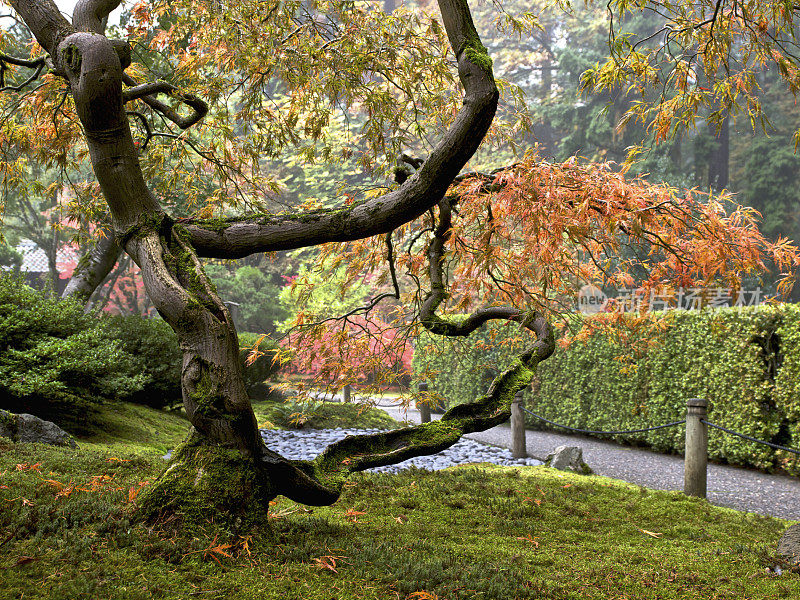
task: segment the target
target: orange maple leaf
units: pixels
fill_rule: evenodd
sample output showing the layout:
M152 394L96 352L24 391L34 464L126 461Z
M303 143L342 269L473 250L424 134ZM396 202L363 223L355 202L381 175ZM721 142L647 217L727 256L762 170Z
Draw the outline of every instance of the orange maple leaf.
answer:
M332 556L321 556L313 559L318 569L325 569L338 574L336 567L336 557Z
M213 547L208 551L216 553L229 558L232 558L232 555L226 551L228 549L232 547L232 544L220 544Z
M353 508L349 508L345 513L345 517L350 521L354 523L359 521L357 517L367 513L363 511L358 511Z
M21 500L22 504L28 506L33 506L33 502L23 497L15 497L17 498L6 499L7 502L13 502L17 500Z
M422 600L439 600L438 595L422 590L424 591L419 591L411 593L407 596L407 600L409 599Z
M233 546L230 544L220 544L214 545L217 539L216 535L207 549L204 550L204 558L211 558L221 565L222 563L216 555L219 555L228 558L233 558L231 554L226 551Z
M21 464L16 464L16 470L21 471L27 471L31 470L36 471L40 471L41 462L30 465L25 463Z
M517 537L515 538L516 540L525 541L530 543L534 545L534 547L538 547L539 545L538 538L532 537L529 533L527 536L523 537Z
M250 547L250 541L252 536L246 536L241 538L241 550L242 552L246 552L248 556L251 556Z

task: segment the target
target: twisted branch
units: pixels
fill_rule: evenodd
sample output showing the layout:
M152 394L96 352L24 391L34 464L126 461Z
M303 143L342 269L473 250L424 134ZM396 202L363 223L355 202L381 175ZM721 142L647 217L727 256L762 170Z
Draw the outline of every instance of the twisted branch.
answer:
M164 81L139 84L129 75L123 74L122 78L124 83L131 86L123 92L123 101L126 103L139 98L145 103L184 130L199 122L208 113L208 104L200 98L192 94L182 92L175 86ZM155 96L160 93L167 94L190 107L193 111L189 116L183 117L176 111L166 104L160 101Z
M45 58L41 57L33 60L28 60L15 57L0 53L0 92L11 91L17 92L21 90L38 79L46 66ZM5 76L8 69L8 64L34 69L34 72L23 82L17 86L6 85Z
M93 233L97 241L90 251L83 255L79 261L62 295L63 298L72 298L81 303L87 304L95 290L101 285L117 262L122 250L118 243L111 227L106 226Z
M529 385L535 373L536 366L551 355L555 347L552 329L544 316L536 311L527 313L513 307L483 307L460 322L448 321L436 315L435 311L447 297L442 267L446 243L450 236L452 214L449 199L445 198L439 204L440 221L434 230L434 237L429 246L428 255L431 290L422 305L420 315L423 326L434 334L449 336L466 336L491 319L503 319L517 322L534 333L537 339L521 353L510 367L493 380L486 394L473 402L454 406L444 414L440 421L369 435L350 436L327 447L325 451L312 461L291 461L298 474L292 485L303 485L303 501L307 503L309 490L323 504L335 500L350 473L380 466L394 464L415 457L439 452L453 445L465 434L488 429L506 421L511 415L511 404L516 393ZM310 483L317 483L320 487L308 487ZM289 493L296 493L293 487Z
M75 7L73 14L73 25L78 31L95 33L104 35L109 14L120 5L121 0L80 0Z

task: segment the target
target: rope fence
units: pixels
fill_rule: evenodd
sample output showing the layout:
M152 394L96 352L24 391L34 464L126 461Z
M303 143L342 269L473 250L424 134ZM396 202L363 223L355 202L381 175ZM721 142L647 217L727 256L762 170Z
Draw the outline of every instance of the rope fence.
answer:
M687 419L639 429L603 431L577 428L552 421L523 407L521 393L518 393L512 406L512 447L522 453L517 458L525 457L525 433L523 411L552 426L578 433L594 435L619 435L641 433L682 425L686 425L686 438L684 462L684 492L691 496L706 497L708 452L708 426L731 435L778 450L800 455L800 450L764 441L710 422L706 420L708 405L707 400L694 398L687 401Z
M800 450L794 449L757 439L752 437L709 422L705 420L700 421L708 426L749 441L768 446L774 449L781 450L800 455Z
M538 419L551 425L572 431L582 433L600 435L617 435L647 432L670 427L685 424L687 420L676 421L661 425L640 429L616 431L602 431L581 429L553 422L521 406L522 410Z

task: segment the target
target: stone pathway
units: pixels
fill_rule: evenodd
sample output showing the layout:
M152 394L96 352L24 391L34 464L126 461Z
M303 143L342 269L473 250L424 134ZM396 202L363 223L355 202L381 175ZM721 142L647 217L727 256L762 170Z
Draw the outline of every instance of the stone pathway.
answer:
M558 445L574 445L582 447L585 462L598 474L655 489L679 491L683 489L683 457L661 454L582 436L528 430L526 434L526 445L529 456L541 459ZM722 465L710 464L708 468L708 501L715 505L800 521L800 479L796 477L766 474L753 470ZM505 424L480 433L468 434L469 438L507 448L511 447L511 428ZM385 403L378 406L396 419L419 422L419 412L413 409L402 411L393 405ZM709 435L722 435L718 431Z

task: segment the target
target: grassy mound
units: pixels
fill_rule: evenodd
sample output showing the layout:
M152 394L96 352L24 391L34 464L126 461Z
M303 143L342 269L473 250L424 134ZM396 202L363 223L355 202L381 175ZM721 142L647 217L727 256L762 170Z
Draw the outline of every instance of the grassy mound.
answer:
M260 426L269 428L290 429L328 429L332 428L389 429L399 428L401 424L382 410L374 408L367 408L354 404L334 403L326 402L310 406L287 402L254 402L254 409Z
M116 430L149 441L118 440L109 445L96 437L76 450L0 442L0 598L94 598L134 600L147 598L318 599L379 599L426 600L487 599L580 599L799 598L800 574L788 571L778 578L767 569L779 563L772 551L786 521L718 508L679 493L654 491L600 477L572 475L540 468L464 467L433 473L412 469L400 475L361 474L333 507L311 509L282 498L272 506L267 528L246 537L232 536L210 521L205 529L177 531L168 523L149 529L130 520L139 492L164 468L158 452L171 445L181 425L163 413L126 415L127 425ZM168 425L154 428L163 417Z
M149 455L156 454L162 455L168 450L173 448L186 437L191 425L181 410L163 411L132 403L121 402L101 405L92 417L91 425L78 440L82 447L88 444L102 451L128 454L132 453Z

